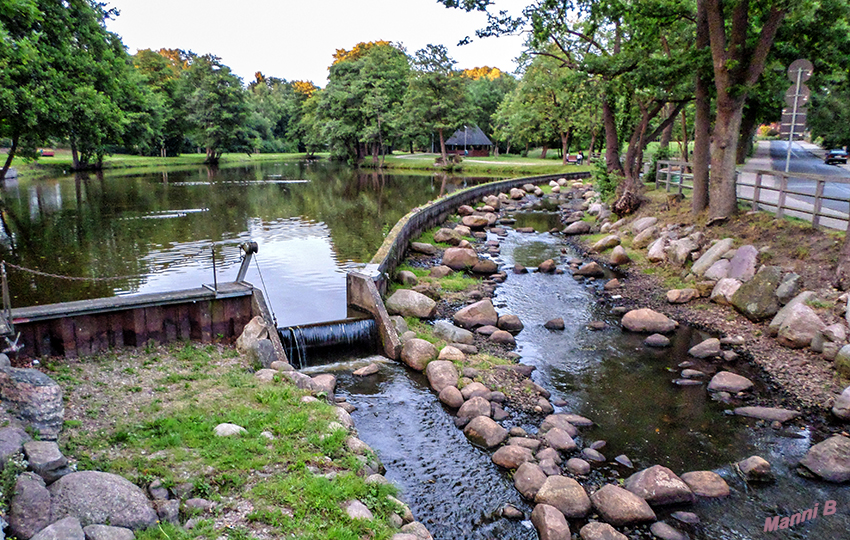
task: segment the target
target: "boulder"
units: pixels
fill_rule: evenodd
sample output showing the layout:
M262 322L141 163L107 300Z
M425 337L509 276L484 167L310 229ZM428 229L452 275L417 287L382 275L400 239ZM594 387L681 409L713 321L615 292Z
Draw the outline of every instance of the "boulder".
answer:
M824 329L826 325L812 308L804 304L799 304L792 307L780 326L777 338L778 343L783 346L796 349L801 348L808 347L817 333Z
M552 259L547 259L538 265L538 272L543 273L554 273L556 269L556 262Z
M464 429L464 433L469 440L474 444L487 448L492 448L501 444L507 437L507 430L499 425L493 420L487 416L477 416L472 419Z
M489 275L494 274L498 272L498 266L494 260L488 259L480 259L471 269L472 273Z
M671 264L682 267L690 258L690 254L699 249L699 244L689 237L685 237L674 241L671 241L666 248L667 261Z
M336 387L337 382L335 376L331 374L320 374L312 377L313 392L317 394L322 393L332 397Z
M35 540L85 540L85 536L80 520L74 517L65 517L54 522L32 537Z
M546 432L543 436L544 439L551 448L566 452L570 452L576 450L577 446L572 437L565 431L557 427L554 427Z
M714 287L710 295L710 300L721 305L731 305L733 296L742 284L740 281L729 278L721 278Z
M513 474L513 480L516 488L526 499L533 500L536 494L545 482L547 478L547 476L538 465L530 462L526 462L521 464Z
M620 245L621 241L618 235L609 235L599 240L592 245L590 249L595 252L602 252L615 246Z
M601 516L603 520L615 526L625 526L643 522L654 521L657 516L644 499L618 486L611 484L607 484L590 496L593 506Z
M499 316L497 325L499 329L507 331L513 334L517 334L523 330L524 326L518 316L510 314Z
M491 325L496 325L498 321L498 316L494 308L492 303L489 299L485 299L472 304L460 310L454 314L453 319L454 323L462 328L473 329L480 326Z
M219 437L227 437L244 434L248 433L245 428L231 423L221 423L216 425L214 429L214 434Z
M583 221L575 221L568 226L563 230L563 234L570 235L575 235L586 234L590 232L591 228L590 223Z
M244 355L249 355L251 350L256 349L257 343L261 340L268 339L270 326L262 316L254 316L245 326L242 332L236 341L237 350Z
M468 248L453 247L445 250L442 261L442 264L454 270L461 270L473 267L478 261L478 255L474 249Z
M730 266L729 260L725 259L720 259L713 264L702 276L706 279L715 282L728 277Z
M700 296L698 291L693 288L687 288L685 289L677 289L669 290L666 294L667 302L673 304L681 304L689 302L694 299L698 298Z
M658 222L658 218L650 216L637 219L631 224L631 229L634 234L637 235L649 228L655 226Z
M490 224L488 219L486 216L478 215L470 215L462 218L462 223L466 226L473 230L482 230Z
M350 500L343 503L342 507L350 519L357 519L370 520L374 518L374 516L370 510L359 500Z
M489 401L483 397L479 396L475 396L465 402L460 408L457 414L458 418L467 418L469 419L481 416L490 417L491 413L491 405Z
M761 321L776 314L779 309L779 303L775 293L781 277L781 269L777 267L763 267L752 279L742 284L732 296L731 303L735 308L753 322Z
M432 256L437 254L437 249L434 245L429 243L415 242L411 242L411 250L415 252L424 254Z
M447 321L436 321L433 326L433 331L436 336L450 343L471 344L474 342L474 335L468 330L460 328Z
M817 300L817 295L812 291L804 291L788 301L786 303L776 314L771 321L768 327L768 333L772 336L777 336L780 328L794 308L800 304L805 305L812 301Z
M427 296L418 292L408 289L399 289L391 296L386 300L385 305L388 313L405 317L429 318L433 316L436 310L436 302Z
M440 401L451 408L459 408L463 405L464 401L463 397L459 389L453 386L447 386L439 394Z
M464 399L468 400L474 397L482 397L486 398L490 396L491 391L485 386L481 383L477 382L471 382L473 383L466 384L461 391Z
M719 338L709 338L689 349L688 354L691 356L702 359L714 357L721 354L721 346Z
M577 269L573 270L573 275L592 277L600 277L604 276L604 270L598 263L591 261L581 266Z
M443 265L439 265L431 268L429 272L429 276L436 279L440 279L449 275L455 272L450 267Z
M438 393L448 386L456 386L459 377L458 372L454 365L451 361L441 360L435 360L428 363L425 372L431 386Z
M784 423L799 417L801 413L797 411L779 408L752 406L747 407L738 407L733 410L735 415L759 419L771 422L777 422Z
M743 282L747 282L754 277L756 268L756 263L758 255L758 251L753 245L746 245L738 248L730 263L729 277L733 279L737 279Z
M50 515L51 509L51 501L50 494L46 487L43 479L35 473L29 472L23 472L16 480L7 518L9 523L9 535L14 536L22 540L28 540L51 523Z
M509 332L502 330L496 330L489 335L489 340L495 343L510 346L514 346L516 343L514 336Z
M582 540L628 540L627 536L619 532L610 525L606 523L598 522L591 522L582 527L579 534Z
M667 250L668 237L662 236L649 245L647 252L647 259L651 262L665 262L667 259Z
M591 471L591 467L589 463L583 459L579 458L570 458L565 465L567 470L572 473L578 475L587 475Z
M752 456L737 463L736 466L747 480L754 481L763 481L772 479L773 477L771 466L769 462L759 456Z
M524 198L526 196L526 192L520 189L516 188L512 188L509 193L509 197L512 199L517 200Z
M537 504L547 504L556 508L566 517L572 519L584 518L591 510L591 502L584 489L577 481L571 478L562 476L549 476L537 492L534 499Z
M672 341L667 337L661 334L656 333L649 336L644 340L644 344L649 347L658 348L662 348L669 347Z
M836 354L834 361L834 366L837 372L842 376L846 378L850 378L850 345L843 345Z
M0 470L1 472L7 460L19 452L23 450L23 444L32 439L22 428L11 426L0 428Z
M571 536L569 526L563 514L555 507L545 504L537 504L532 512L531 520L538 533L539 540L570 540Z
M652 505L663 505L694 502L694 494L685 482L669 469L660 465L655 465L631 475L625 482L625 488L629 491L642 498Z
M434 241L438 243L447 244L454 246L457 246L461 242L462 238L459 232L453 229L445 228L440 228L434 235Z
M38 370L32 369L4 368L0 372L0 398L8 413L22 422L24 426L36 430L42 440L56 440L64 424L64 416L63 393L62 388L48 376Z
M668 333L673 331L677 327L676 322L662 314L647 308L632 310L628 312L623 316L622 321L623 326L628 330L636 332L657 333Z
M792 299L799 294L803 286L803 281L802 277L795 273L791 272L784 276L776 291L776 296L781 304L787 304Z
M609 261L612 266L619 266L627 264L632 261L631 260L626 251L622 246L618 245L613 248Z
M68 462L67 458L63 455L57 443L53 441L28 441L23 445L23 449L31 470L43 478L47 483L51 483L71 471L67 466Z
M377 373L380 369L376 363L372 363L368 365L360 368L354 371L353 375L360 377L365 377Z
M571 437L576 437L578 434L578 430L572 422L572 418L582 418L574 415L562 414L561 413L548 415L541 424L539 428L539 434L542 435L555 428L561 429Z
M658 538L661 540L689 540L689 536L675 528L663 522L655 522L650 527L650 531L654 537Z
M842 483L850 481L850 438L840 435L835 435L811 447L800 463L809 470L826 481L837 483Z
M499 448L492 456L492 461L499 466L509 469L515 469L524 463L534 461L534 457L530 449L517 445L507 445Z
M754 383L745 377L726 371L720 371L709 381L708 390L716 392L727 392L734 394L751 389Z
M845 421L850 420L850 385L843 390L843 391L835 400L832 409L832 413L838 418Z
M731 493L728 485L722 477L713 471L693 471L682 474L681 478L696 496L711 498L726 497Z
M565 329L565 324L563 318L555 318L544 323L544 328L551 330L561 330Z
M730 238L726 238L717 242L710 248L695 262L691 268L691 272L698 276L703 276L714 264L718 262L725 253L731 249L734 244L734 240Z
M657 226L652 226L642 231L634 237L632 244L632 248L637 249L643 249L650 245L657 237L659 232Z
M412 368L418 371L423 371L429 362L437 357L437 350L435 346L429 342L425 340L417 338L413 338L405 342L402 348L401 357L402 361Z
M83 528L83 530L86 540L134 540L135 536L132 530L122 527L117 527L97 524L99 525L89 525ZM163 508L167 507L172 510L176 510L173 515L167 517L162 520L179 526L179 501L175 500L170 501L163 501Z
M465 360L465 354L459 349L455 347L451 346L446 346L440 350L438 360L455 361L461 361Z
M419 284L418 279L414 273L406 270L403 270L396 273L396 281L401 284L407 286L414 286Z
M153 526L157 520L157 515L144 493L140 488L122 477L108 473L93 471L82 471L69 474L59 479L48 488L51 495L51 515L54 520L69 517L77 518L83 526L107 523L114 526L138 530Z

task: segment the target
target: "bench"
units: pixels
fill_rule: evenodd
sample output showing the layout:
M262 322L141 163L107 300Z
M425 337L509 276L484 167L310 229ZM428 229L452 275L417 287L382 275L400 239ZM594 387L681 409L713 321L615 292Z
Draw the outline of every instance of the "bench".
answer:
M571 164L577 164L578 162L578 155L567 155L566 158L566 163Z

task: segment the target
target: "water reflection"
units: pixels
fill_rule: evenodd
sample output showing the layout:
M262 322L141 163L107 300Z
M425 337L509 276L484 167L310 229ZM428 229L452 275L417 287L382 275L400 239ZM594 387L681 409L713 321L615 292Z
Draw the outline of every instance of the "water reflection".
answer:
M441 175L388 175L376 170L360 173L349 168L327 163L261 163L214 169L194 166L139 174L86 174L6 185L3 190L3 258L10 263L58 275L99 278L127 276L116 281L72 282L14 271L9 272L14 307L134 293L155 292L194 287L213 282L211 246L215 253L218 282L234 279L240 262L239 244L250 239L259 243L258 266L253 264L246 279L260 287L265 280L271 303L282 325L302 324L345 317L343 272L352 265L369 260L393 225L412 208L464 186L469 180Z

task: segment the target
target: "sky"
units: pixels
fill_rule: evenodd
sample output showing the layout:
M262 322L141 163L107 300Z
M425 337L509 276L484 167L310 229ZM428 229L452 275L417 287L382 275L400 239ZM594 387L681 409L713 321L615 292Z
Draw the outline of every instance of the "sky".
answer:
M523 37L519 36L477 39L474 31L485 26L486 16L448 8L432 0L105 0L110 8L117 8L121 15L107 23L107 28L121 36L131 55L140 49L179 48L201 54L214 54L247 84L253 80L256 72L289 80L309 80L319 86L326 86L329 67L336 49L350 49L359 42L382 40L402 43L410 54L430 43L445 45L461 69L486 65L510 72L516 69L514 59L521 53ZM517 14L528 3L524 0L496 0L495 7ZM458 47L457 43L467 36L473 37L474 43Z

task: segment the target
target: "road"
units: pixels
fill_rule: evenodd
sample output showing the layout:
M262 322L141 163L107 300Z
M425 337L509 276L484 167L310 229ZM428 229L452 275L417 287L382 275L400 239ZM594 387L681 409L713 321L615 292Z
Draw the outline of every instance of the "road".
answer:
M804 148L795 142L792 148L789 172L794 173L814 174L846 179L846 181L850 182L850 166L840 165L826 165L821 157ZM824 196L844 199L841 201L835 201L825 200L823 206L841 212L848 212L850 203L844 201L850 200L850 183L827 182L824 188ZM784 171L788 146L788 141L771 141L769 149L771 165L773 170ZM789 189L814 195L816 186L814 181L791 177L789 181ZM794 196L794 198L810 203L814 202L813 197Z

